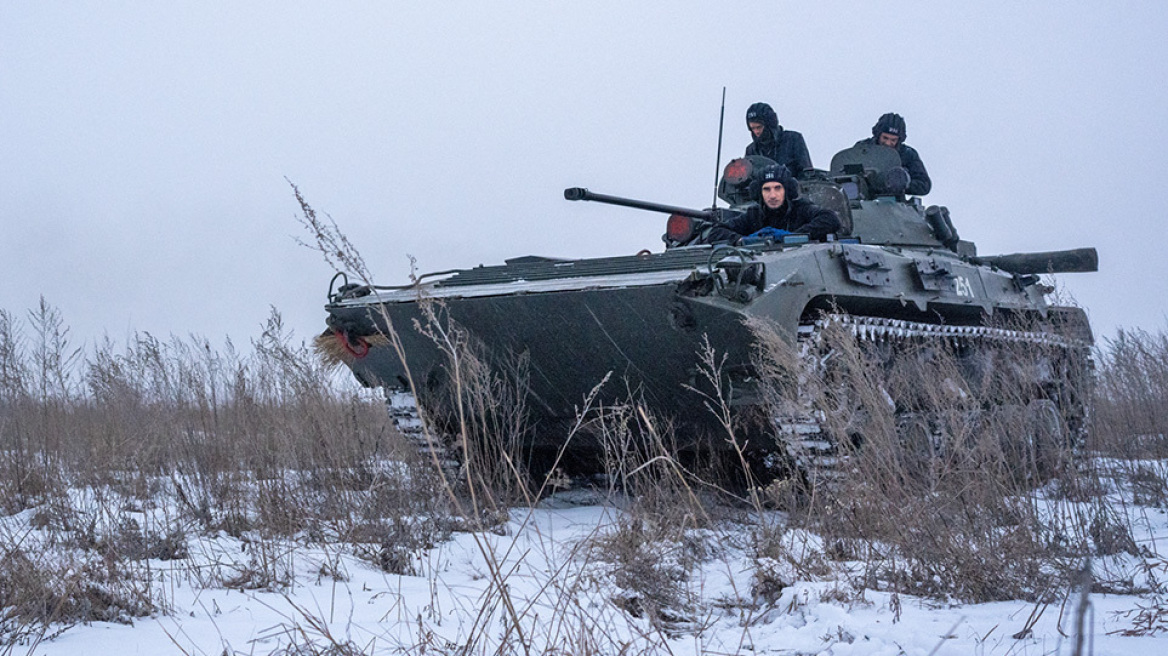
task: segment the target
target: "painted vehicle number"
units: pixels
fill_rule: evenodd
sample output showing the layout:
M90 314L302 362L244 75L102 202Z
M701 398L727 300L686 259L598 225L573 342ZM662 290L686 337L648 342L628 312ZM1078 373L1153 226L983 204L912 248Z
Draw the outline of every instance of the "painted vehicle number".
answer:
M966 277L962 276L954 276L954 292L959 296L971 298L975 296L972 285Z

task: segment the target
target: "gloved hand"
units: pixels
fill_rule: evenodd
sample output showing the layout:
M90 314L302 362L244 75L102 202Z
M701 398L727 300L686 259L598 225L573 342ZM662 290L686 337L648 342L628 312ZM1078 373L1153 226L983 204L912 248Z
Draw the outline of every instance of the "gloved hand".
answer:
M789 231L767 226L749 235L743 237L739 240L739 244L744 245L752 245L767 242L772 243L781 242L784 235L794 234Z
M883 195L903 195L911 181L910 175L907 169L903 167L894 167L872 176L871 185L874 192Z

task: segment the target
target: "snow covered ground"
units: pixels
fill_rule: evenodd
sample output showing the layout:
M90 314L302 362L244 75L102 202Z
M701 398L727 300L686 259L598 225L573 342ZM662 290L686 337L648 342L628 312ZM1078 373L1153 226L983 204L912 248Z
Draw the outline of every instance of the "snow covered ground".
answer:
M791 583L780 589L760 590L755 584L760 561L748 550L749 527L730 523L688 533L704 557L689 569L681 565L681 550L664 547L650 554L657 571L674 572L685 603L651 618L644 600L619 585L619 574L597 546L622 522L621 501L552 497L533 509L514 509L506 523L489 532L460 532L400 567L413 575L391 575L346 547L322 547L320 541L239 539L224 533L189 537L187 558L143 561L149 577L149 594L166 612L134 619L132 624L100 623L53 628L47 637L28 636L0 653L57 655L188 654L487 654L566 653L625 654L1026 654L1073 654L1078 593L1069 589L1049 604L1013 602L957 604L855 587L860 563L806 580L784 563L773 563ZM1129 579L1139 595L1091 594L1085 611L1084 653L1131 656L1168 653L1168 618L1154 612L1168 607L1162 586L1168 578L1168 520L1163 509L1135 507L1118 495L1114 499L1132 517L1142 554L1100 560L1110 580ZM30 510L3 520L6 545L43 539ZM791 529L783 534L793 550L815 538ZM1130 636L1142 626L1148 635Z

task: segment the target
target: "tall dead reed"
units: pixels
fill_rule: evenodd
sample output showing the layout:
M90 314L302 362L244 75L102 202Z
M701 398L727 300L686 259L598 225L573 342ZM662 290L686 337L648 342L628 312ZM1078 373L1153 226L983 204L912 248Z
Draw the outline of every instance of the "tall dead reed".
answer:
M5 515L32 511L25 530L5 533L0 543L7 633L22 627L127 617L166 606L142 569L150 559L185 558L187 537L220 531L272 540L343 541L387 568L408 566L384 553L416 553L442 539L453 526L431 470L391 427L380 392L364 390L326 366L288 331L274 310L247 354L229 342L220 350L202 337L162 339L139 333L120 346L108 338L86 349L74 346L60 312L44 301L25 318L0 310L0 497ZM274 570L234 578L280 586ZM102 604L77 597L100 583ZM66 545L68 553L42 549L46 544ZM49 589L63 596L59 601L45 600ZM97 569L117 565L99 577Z
M1096 356L1096 395L1092 418L1095 427L1093 446L1109 454L1124 457L1151 457L1162 458L1168 456L1168 331L1162 330L1154 332L1136 329L1120 329L1114 337L1107 340Z

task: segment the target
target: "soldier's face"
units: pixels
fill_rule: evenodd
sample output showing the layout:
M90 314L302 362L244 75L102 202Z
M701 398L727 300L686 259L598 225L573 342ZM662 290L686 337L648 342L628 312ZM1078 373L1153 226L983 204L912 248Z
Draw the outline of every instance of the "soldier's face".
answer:
M762 123L752 121L748 123L748 127L752 134L755 138L760 137L765 127Z
M762 196L763 202L769 209L777 209L782 206L785 200L785 190L782 184L777 182L767 182L762 187Z
M896 135L888 133L881 133L879 136L879 144L881 145L895 148L899 143L900 139L899 135Z

